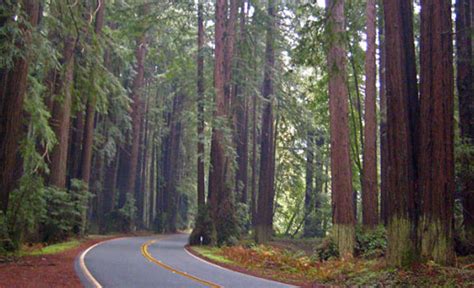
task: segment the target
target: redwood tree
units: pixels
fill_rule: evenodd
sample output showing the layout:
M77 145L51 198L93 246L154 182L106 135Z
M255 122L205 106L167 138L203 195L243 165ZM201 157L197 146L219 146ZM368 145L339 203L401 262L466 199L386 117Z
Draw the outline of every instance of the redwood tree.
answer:
M72 101L71 88L73 79L74 67L74 53L76 42L76 38L69 35L64 40L61 64L63 68L56 80L53 93L54 102L51 120L51 124L57 138L58 143L53 149L51 153L50 173L49 184L61 188L65 188L69 145L69 135Z
M208 200L209 198L211 216L217 232L217 239L218 243L223 243L236 234L236 221L231 193L233 188L232 181L231 161L230 156L225 146L225 131L229 121L231 86L232 73L231 73L235 35L235 22L237 14L237 0L230 0L230 10L226 0L217 0L215 14L215 61L214 70L215 108L214 117L218 123L212 128L211 151L211 167L209 173L209 179Z
M454 177L454 93L453 60L451 6L450 1L440 0L421 0L420 77L420 155L418 169L419 182L418 186L421 199L419 231L421 240L421 250L422 256L433 259L437 262L443 264L451 264L454 260L453 237Z
M416 154L415 150L417 146L415 139L418 114L418 97L416 77L416 64L413 31L413 9L411 0L402 0L398 1L384 0L385 42L386 79L387 121L387 181L386 186L388 225L387 229L388 239L387 256L389 263L398 266L408 264L416 259L417 249L416 223L417 219L416 206L416 181L417 177Z
M355 243L355 220L353 198L351 163L349 150L348 97L348 93L346 69L346 52L344 47L345 31L344 1L338 0L326 0L326 5L329 13L328 24L330 43L327 59L329 72L329 97L331 144L331 176L333 219L333 234L339 250L341 257L352 255Z
M471 148L474 144L474 92L473 88L474 78L472 52L473 54L472 37L473 28L472 21L472 15L470 12L474 8L471 0L456 0L456 31L457 73L457 86L459 101L459 118L461 137L463 144ZM461 190L463 201L464 227L465 232L468 242L474 243L474 176L471 170L474 162L473 155L466 153L461 160L462 165L460 178L461 182Z
M27 81L30 59L30 53L28 49L31 43L31 30L37 25L39 14L39 2L34 0L21 0L22 10L28 18L24 19L31 25L25 25L20 27L24 38L16 44L16 49L27 50L26 57L14 57L12 67L0 68L0 136L0 175L0 211L6 212L8 207L9 195L17 186L21 171L21 166L19 146L19 142L22 136L23 103L27 85ZM5 19L5 24L9 20Z
M96 95L89 95L87 102L86 115L84 128L83 143L81 162L80 177L85 183L89 184L91 172L91 166L93 146L94 130L94 125L96 102L97 102ZM95 25L94 29L95 37L100 37L104 23L105 10L106 0L98 0L97 3ZM94 75L91 75L91 82L95 81L94 79Z
M373 227L378 224L378 212L377 153L376 139L377 137L376 100L376 0L367 0L366 13L367 22L366 27L367 43L367 47L365 63L366 77L365 94L364 135L363 168L362 199L362 203L363 225L369 227Z
M264 77L262 95L265 100L263 104L261 145L260 166L265 168L260 170L258 199L257 204L257 214L255 230L255 235L257 243L265 243L271 239L273 230L273 213L274 191L274 169L275 165L274 150L274 128L273 105L274 92L273 83L275 59L274 45L274 41L276 9L276 5L274 0L268 0L268 15L269 17L267 27Z
M135 69L136 73L132 86L131 99L133 100L131 117L132 127L130 154L130 164L128 172L128 178L126 192L133 195L135 191L136 178L138 169L138 162L141 124L143 116L143 102L141 98L144 79L144 64L146 53L146 42L144 34L137 40L136 55L136 65Z

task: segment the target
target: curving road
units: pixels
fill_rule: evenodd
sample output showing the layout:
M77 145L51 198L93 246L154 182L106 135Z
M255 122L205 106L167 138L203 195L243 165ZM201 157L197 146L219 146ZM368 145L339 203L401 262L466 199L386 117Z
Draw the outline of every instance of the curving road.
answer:
M115 239L103 242L87 250L79 256L75 263L76 271L85 287L162 287L169 288L178 287L182 288L193 287L236 287L255 288L260 287L269 288L292 287L288 285L251 276L228 270L202 260L188 253L184 248L187 243L188 235L182 234L174 234L169 236L157 237L135 237Z

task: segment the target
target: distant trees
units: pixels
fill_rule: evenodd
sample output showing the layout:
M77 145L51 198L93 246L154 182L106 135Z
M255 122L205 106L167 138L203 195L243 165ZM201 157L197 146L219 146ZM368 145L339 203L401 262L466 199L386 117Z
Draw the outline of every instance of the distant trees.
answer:
M473 80L474 76L473 67L473 60L472 31L474 28L472 20L472 15L473 3L469 0L457 0L455 5L456 17L456 54L457 77L456 81L459 100L459 118L460 134L464 149L460 157L461 165L461 171L460 175L464 222L464 228L466 236L468 242L473 243L474 239L474 201L474 175L472 166L474 162L474 156L472 150L474 143L474 95Z

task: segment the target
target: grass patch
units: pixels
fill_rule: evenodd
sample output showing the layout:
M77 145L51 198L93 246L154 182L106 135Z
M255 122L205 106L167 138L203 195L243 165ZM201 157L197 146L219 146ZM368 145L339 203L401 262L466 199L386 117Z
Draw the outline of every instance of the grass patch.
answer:
M31 256L46 255L59 253L67 250L75 248L80 245L80 241L78 240L73 240L65 242L64 242L51 245L43 247L44 248L37 249L30 251L24 251L22 254L26 256Z
M216 247L204 246L193 246L190 248L196 252L201 255L212 260L220 263L231 264L235 264L235 262L227 258L221 254L221 248Z

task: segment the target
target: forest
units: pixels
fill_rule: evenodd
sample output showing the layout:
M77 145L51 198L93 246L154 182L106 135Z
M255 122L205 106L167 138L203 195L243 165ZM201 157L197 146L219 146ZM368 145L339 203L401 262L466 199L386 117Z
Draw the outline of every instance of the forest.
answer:
M173 235L184 232L193 252L213 262L239 267L286 283L305 286L317 283L352 285L469 287L474 284L474 116L473 31L474 1L468 0L91 0L0 0L0 256L0 262L18 261L18 254L33 245L47 246L73 239L88 239L89 235Z

